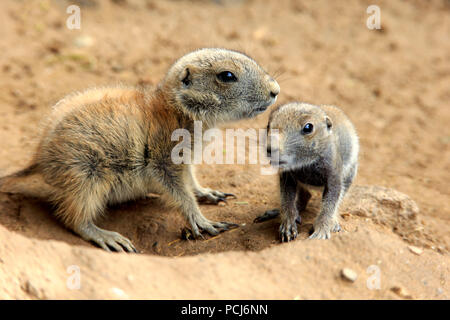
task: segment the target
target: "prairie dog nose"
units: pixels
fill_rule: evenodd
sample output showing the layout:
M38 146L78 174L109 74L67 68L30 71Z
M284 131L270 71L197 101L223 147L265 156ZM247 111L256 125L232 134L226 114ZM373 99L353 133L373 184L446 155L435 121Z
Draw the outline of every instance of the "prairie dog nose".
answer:
M273 98L275 98L280 92L280 87L277 82L277 81L269 77L268 79L269 83L270 96Z

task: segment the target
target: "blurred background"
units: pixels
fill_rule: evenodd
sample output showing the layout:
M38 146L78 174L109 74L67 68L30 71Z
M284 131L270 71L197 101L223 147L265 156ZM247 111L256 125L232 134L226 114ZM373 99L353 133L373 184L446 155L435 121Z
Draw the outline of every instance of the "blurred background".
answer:
M269 0L163 1L163 0L12 0L0 1L0 173L5 174L25 166L32 153L40 122L53 104L66 94L92 86L119 84L154 86L179 56L200 47L225 47L246 52L271 74L274 75L282 87L277 105L295 100L340 106L354 122L361 140L360 170L355 184L374 184L394 188L411 196L419 205L426 224L446 243L449 236L449 182L450 181L450 1L348 1ZM254 185L240 186L239 181L245 181L245 168L231 167L226 170L241 170L244 178L236 179L234 187L243 192L250 188L249 201L267 201L260 209L277 205L276 182L265 188L268 180L247 177ZM69 5L79 6L81 14L80 29L68 29L67 20L71 14L66 12ZM368 6L374 4L380 8L381 29L368 29L367 21L372 14L367 13ZM251 121L235 124L241 127L265 128L268 112ZM200 174L202 182L217 184L217 178Z

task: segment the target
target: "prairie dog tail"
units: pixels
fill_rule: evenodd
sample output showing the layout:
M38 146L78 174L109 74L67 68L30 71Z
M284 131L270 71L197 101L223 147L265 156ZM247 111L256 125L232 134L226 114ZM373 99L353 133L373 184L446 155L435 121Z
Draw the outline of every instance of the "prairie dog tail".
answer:
M14 194L21 194L27 197L30 197L44 199L48 199L52 194L53 188L45 182L42 176L38 171L38 164L31 164L31 165L19 171L4 177L0 177L0 192Z

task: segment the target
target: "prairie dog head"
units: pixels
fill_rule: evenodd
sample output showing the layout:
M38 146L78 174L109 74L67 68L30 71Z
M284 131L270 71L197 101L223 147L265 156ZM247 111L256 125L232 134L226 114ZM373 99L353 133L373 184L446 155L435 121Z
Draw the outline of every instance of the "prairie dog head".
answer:
M323 110L317 106L305 103L289 103L274 109L270 116L268 126L268 145L267 149L268 155L271 159L271 164L283 170L294 169L309 165L319 158L327 149L330 145L330 137L333 125L331 120Z
M165 92L168 92L170 101L197 120L202 120L213 124L217 122L233 121L253 117L263 112L275 102L280 90L278 83L271 77L252 59L241 53L225 49L205 48L190 53L182 57L171 67L162 83Z

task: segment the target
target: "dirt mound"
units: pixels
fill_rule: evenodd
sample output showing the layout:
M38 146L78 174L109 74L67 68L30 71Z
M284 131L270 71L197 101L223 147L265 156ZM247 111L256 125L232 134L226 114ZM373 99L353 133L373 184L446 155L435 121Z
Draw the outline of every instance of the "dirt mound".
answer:
M448 252L448 250L439 238L433 235L430 231L426 229L423 223L419 218L419 209L416 203L404 194L394 190L377 186L372 186L368 187L356 187L352 188L350 195L346 198L344 206L348 212L343 214L344 219L349 214L371 219L375 223L387 227L397 234L404 240L410 243L431 248L436 248L441 252Z
M39 237L39 228L26 228L27 215L17 215L15 234L0 226L0 263L4 272L0 276L0 298L30 298L34 299L85 298L93 299L104 298L165 298L188 299L226 298L241 299L265 298L304 299L331 298L430 298L447 299L448 286L447 279L449 257L424 248L432 243L424 234L418 223L419 212L415 203L405 195L393 190L377 187L354 187L350 193L341 211L343 231L327 241L305 241L317 204L313 204L305 217L306 223L301 226L299 240L285 244L275 242L277 222L248 225L203 241L179 241L179 232L166 233L173 228L173 222L146 212L149 227L126 226L126 230L137 230L132 234L127 234L138 248L152 248L148 253L174 256L179 255L198 254L192 257L178 258L161 258L153 255L109 254L93 247L68 245L59 241L36 240L21 236L17 232ZM341 277L343 268L351 268L358 276L353 283ZM400 234L408 240L423 244L422 248L409 246L391 231L401 230ZM59 228L41 219L41 226L48 232ZM74 270L78 271L80 287L72 289ZM230 247L248 251L209 254L209 252L228 251ZM260 240L249 246L249 238L254 239L259 236ZM114 221L118 228L123 221ZM150 244L143 243L151 237ZM139 203L135 205L144 209Z
M182 229L186 224L180 213L168 209L157 197L153 197L111 208L104 220L99 222L101 227L119 232L129 238L140 252L150 254L176 257L206 253L214 253L233 250L258 251L278 244L278 235L279 219L257 224L253 223L253 218L264 212L255 210L253 214L237 220L244 226L221 234L215 237L209 237L204 241L183 241L181 237ZM424 247L436 249L442 252L447 251L445 244L431 235L429 230L425 229L418 217L419 210L415 202L405 195L394 190L372 186L354 186L349 192L340 210L344 222L354 217L364 217L368 223L380 225L394 232L409 243ZM27 199L17 195L0 194L0 224L27 237L42 239L56 239L75 245L92 246L63 228L51 214L53 208L36 200ZM299 239L306 239L311 231L313 222L320 209L321 193L315 193L306 211L302 213L302 224L299 228ZM237 219L230 214L234 207L241 207L245 201L233 201L227 207L202 206L202 209L216 209L207 216L218 221L227 219L233 221ZM353 227L351 221L348 226L343 226L344 230L351 231ZM251 206L246 202L245 207Z

